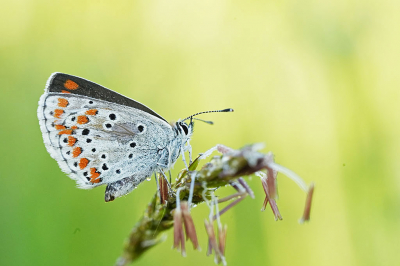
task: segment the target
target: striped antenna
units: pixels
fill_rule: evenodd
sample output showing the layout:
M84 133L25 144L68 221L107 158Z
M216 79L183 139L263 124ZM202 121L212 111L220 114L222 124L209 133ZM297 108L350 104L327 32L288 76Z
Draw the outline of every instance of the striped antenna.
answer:
M227 109L220 110L206 111L197 113L190 116L182 120L183 121L193 118L193 117L198 115L207 113L220 112L231 112L235 111L231 108L227 108Z

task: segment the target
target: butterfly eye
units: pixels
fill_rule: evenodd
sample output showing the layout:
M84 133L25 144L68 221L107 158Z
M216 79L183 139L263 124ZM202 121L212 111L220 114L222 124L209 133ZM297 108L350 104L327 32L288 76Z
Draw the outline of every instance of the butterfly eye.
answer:
M180 125L183 130L185 133L186 136L188 133L188 128L186 124L183 123Z

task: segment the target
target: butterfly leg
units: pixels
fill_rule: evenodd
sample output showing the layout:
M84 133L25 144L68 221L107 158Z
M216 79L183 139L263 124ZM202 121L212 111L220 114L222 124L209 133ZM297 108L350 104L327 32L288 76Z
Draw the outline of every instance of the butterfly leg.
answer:
M154 176L157 187L157 190L159 193L161 193L160 186L158 181L157 174L158 173L154 172ZM160 194L160 198L161 198L161 194Z
M184 154L185 150L182 146L181 151L181 153L182 159L187 170L189 169L188 166L187 161L186 163L185 152Z
M106 202L113 201L115 198L120 197L129 193L134 189L135 189L138 183L137 183L133 177L127 177L120 180L108 184L105 191L105 200Z
M189 154L189 165L193 164L192 163L192 148L189 142L189 139L187 142L187 147Z

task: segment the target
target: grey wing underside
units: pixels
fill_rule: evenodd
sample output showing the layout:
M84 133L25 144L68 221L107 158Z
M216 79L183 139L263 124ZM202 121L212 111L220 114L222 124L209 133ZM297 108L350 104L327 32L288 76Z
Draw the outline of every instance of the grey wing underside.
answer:
M80 188L88 189L107 183L106 194L106 201L110 201L117 197L127 194L156 170L161 150L173 137L173 132L169 124L145 112L128 107L99 100L84 96L76 96L72 94L52 93L45 93L41 98L39 104L38 115L45 144L48 151L57 162L62 170L75 180ZM89 122L81 124L76 124L77 118L86 116ZM68 107L60 108L60 98L68 101ZM96 110L96 115L86 115L91 110ZM81 153L73 155L77 148L81 149ZM70 138L76 139L73 145L69 142ZM113 113L117 117L110 121L110 117ZM54 110L63 109L63 113ZM97 177L92 181L91 176ZM85 160L89 161L84 165Z

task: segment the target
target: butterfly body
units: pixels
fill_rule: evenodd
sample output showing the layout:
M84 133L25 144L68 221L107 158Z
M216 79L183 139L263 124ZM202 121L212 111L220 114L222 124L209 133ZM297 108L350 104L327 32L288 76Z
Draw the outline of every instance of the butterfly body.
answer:
M54 73L48 80L44 94L40 97L38 112L39 121L45 145L49 153L58 163L61 169L73 179L80 188L87 189L106 184L105 200L109 201L126 194L133 190L136 186L156 172L162 172L171 168L181 154L191 148L189 142L193 129L193 121L187 124L181 120L172 126L156 113L147 107L137 102L90 81L63 73Z

